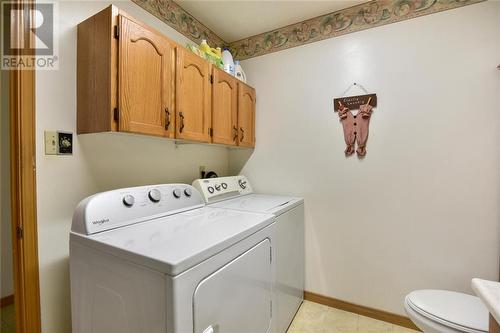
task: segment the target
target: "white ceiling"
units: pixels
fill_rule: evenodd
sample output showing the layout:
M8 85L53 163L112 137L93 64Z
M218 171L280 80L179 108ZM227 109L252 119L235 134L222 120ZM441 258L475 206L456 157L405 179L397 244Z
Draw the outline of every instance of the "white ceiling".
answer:
M252 0L228 0L224 1L216 0L174 0L184 9L209 28L227 42L231 42L255 35L288 25L346 8L365 2L367 0L335 0L300 1L280 0L268 1Z

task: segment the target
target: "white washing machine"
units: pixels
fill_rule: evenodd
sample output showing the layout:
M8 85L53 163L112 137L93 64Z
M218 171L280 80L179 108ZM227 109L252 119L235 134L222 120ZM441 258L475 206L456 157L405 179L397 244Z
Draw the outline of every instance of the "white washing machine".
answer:
M276 233L275 237L276 253L275 310L274 322L277 333L285 333L303 300L304 280L304 199L288 196L257 194L253 193L251 185L245 176L235 176L233 177L225 177L205 179L199 179L193 182L193 186L200 191L209 207L223 208L238 211L256 212L276 215Z
M70 260L72 327L73 333L141 333L150 332L175 333L179 332L200 333L266 333L272 330L272 310L274 271L273 254L275 227L273 215L234 211L206 206L200 194L191 185L169 184L121 189L97 194L82 201L75 210L70 237Z

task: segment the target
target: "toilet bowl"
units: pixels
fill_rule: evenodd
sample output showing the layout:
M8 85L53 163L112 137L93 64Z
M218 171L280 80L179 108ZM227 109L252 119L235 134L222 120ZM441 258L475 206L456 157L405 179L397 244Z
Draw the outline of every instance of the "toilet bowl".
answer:
M480 299L474 296L456 292L441 290L418 290L412 292L406 296L404 305L409 318L425 333L484 333L488 332L488 328L489 312Z

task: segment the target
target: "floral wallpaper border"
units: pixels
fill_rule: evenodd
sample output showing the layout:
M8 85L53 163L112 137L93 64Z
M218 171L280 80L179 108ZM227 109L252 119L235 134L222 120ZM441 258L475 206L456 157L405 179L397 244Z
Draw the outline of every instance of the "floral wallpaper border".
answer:
M375 0L369 2L284 27L234 42L229 45L235 58L242 60L267 54L342 35L405 20L442 11L456 8L484 1L485 0Z
M202 39L206 39L211 46L229 46L235 59L242 60L267 54L346 34L439 12L477 3L487 0L374 0L352 7L324 15L230 43L226 42L172 0L131 0L135 3L196 43L200 43Z
M131 0L136 4L155 16L165 23L185 36L194 42L198 44L204 39L212 46L224 46L228 44L211 30L204 25L172 0Z

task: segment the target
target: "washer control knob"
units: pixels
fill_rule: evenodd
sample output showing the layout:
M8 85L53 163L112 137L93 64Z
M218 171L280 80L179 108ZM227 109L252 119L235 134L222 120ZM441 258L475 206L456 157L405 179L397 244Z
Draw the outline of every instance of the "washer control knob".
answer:
M214 188L211 186L210 185L207 189L209 193L213 194L214 192Z
M159 202L161 198L161 193L160 191L156 189L153 189L149 191L148 196L151 201L157 203L155 202Z
M135 201L135 200L134 196L130 195L125 195L122 200L123 204L127 207L132 207L134 205Z
M238 183L241 188L244 189L246 188L246 184L247 182L242 180L241 178L239 181L238 179Z
M215 185L215 189L218 191L222 190L221 189L221 185Z
M227 183L221 183L221 185L223 189L227 189Z
M174 189L173 192L173 194L175 198L179 198L181 197L181 193L182 193L180 189Z
M190 188L186 188L184 191L185 196L190 197L191 197L192 193L192 190Z

